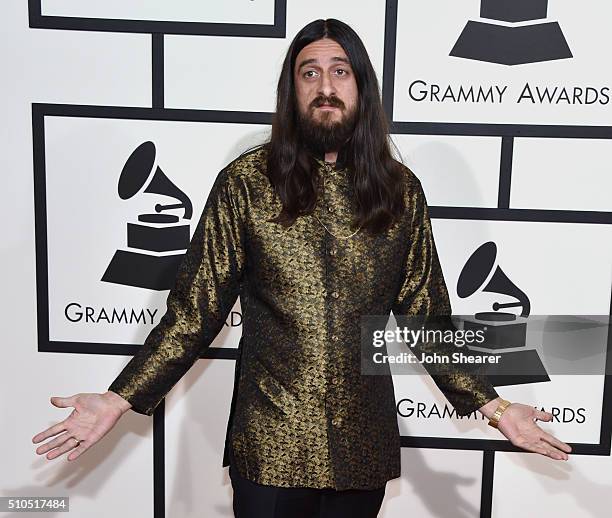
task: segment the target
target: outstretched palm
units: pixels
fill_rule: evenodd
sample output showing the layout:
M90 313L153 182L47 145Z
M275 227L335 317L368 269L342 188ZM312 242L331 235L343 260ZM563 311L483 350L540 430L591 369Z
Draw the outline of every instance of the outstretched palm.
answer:
M526 450L536 452L560 460L568 460L568 455L571 451L571 446L561 441L549 433L543 430L536 424L535 420L550 421L554 418L551 413L539 410L531 406L519 403L512 403L503 413L498 424L498 430L511 441L514 445Z
M55 458L70 450L74 450L66 457L69 461L75 459L101 439L115 424L124 411L117 405L117 401L109 398L104 394L92 393L81 393L68 397L51 397L51 403L59 408L75 407L68 417L34 436L32 442L37 443L51 437L58 436L35 449L39 455L49 452L46 457L50 460Z

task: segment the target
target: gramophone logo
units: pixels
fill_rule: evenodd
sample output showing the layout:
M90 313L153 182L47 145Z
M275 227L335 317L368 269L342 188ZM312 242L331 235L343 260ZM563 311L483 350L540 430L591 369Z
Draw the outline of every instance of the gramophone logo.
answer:
M155 205L155 213L140 214L137 222L127 222L127 250L120 249L116 251L101 280L107 282L156 290L164 290L171 289L174 283L177 269L190 243L190 226L188 222L192 217L192 204L187 195L171 182L156 163L156 149L153 142L147 141L136 148L125 163L118 182L118 195L124 201L142 193L149 193L173 198L177 203ZM163 212L174 209L183 209L181 217Z
M544 21L547 17L548 0L481 0L480 17L488 21L469 20L450 53L451 56L507 65L513 65L572 58L572 54L558 22L554 21Z
M488 367L487 374L495 386L510 385L550 381L547 373L537 351L526 347L527 322L530 311L530 301L527 295L509 279L500 266L496 264L497 248L494 242L489 241L484 243L472 253L460 273L457 284L458 297L465 298L481 292L486 292L511 296L516 300L508 303L493 302L491 311L479 312L463 321L464 330L482 331L487 340L477 347L471 345L467 346L480 354L502 354L499 362ZM520 308L520 315L511 312L499 311L507 308Z

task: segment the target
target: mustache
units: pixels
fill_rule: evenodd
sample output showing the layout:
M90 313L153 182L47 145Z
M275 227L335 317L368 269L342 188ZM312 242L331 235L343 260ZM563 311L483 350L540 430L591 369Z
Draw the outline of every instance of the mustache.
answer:
M311 107L315 108L321 106L325 104L342 109L346 108L342 100L335 96L328 97L323 95L319 95L311 103Z

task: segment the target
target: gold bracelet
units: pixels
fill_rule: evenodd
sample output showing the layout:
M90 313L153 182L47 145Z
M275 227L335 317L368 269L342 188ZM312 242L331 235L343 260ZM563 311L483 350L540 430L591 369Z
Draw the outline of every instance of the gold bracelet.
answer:
M511 403L511 402L500 398L501 402L489 420L488 424L494 428L498 428L498 424L502 414Z

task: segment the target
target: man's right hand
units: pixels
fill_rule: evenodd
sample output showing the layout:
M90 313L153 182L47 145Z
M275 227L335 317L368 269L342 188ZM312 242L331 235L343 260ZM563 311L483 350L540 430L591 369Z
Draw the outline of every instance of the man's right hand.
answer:
M66 457L69 461L73 460L96 443L109 432L122 415L131 408L131 404L117 394L111 391L102 394L94 393L81 393L68 397L51 397L50 401L54 405L61 408L74 407L72 413L65 419L37 434L32 439L32 443L38 443L48 438L61 434L37 448L35 452L39 455L49 452L46 457L51 460L70 450L74 450Z

